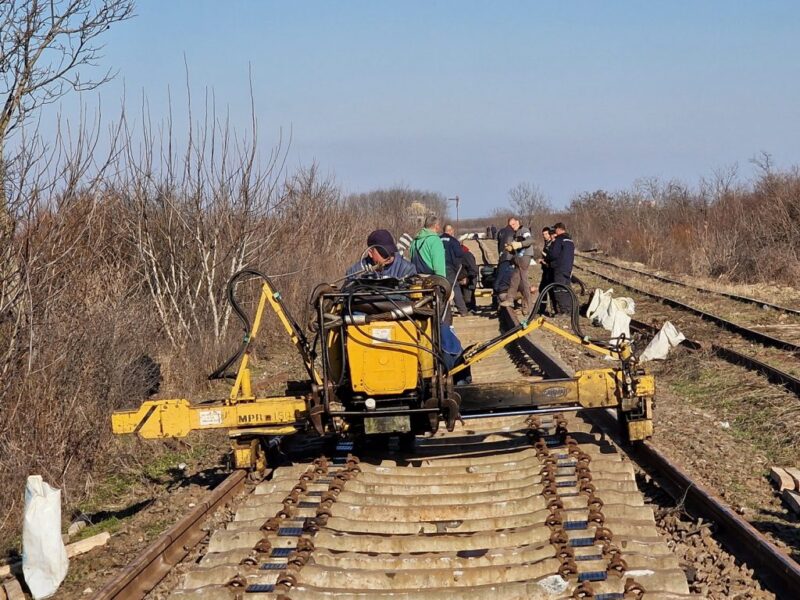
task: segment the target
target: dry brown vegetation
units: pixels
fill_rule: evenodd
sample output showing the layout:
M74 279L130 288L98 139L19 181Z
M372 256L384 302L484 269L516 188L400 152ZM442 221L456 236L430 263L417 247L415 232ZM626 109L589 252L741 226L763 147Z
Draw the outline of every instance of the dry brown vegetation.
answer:
M656 178L638 180L628 189L612 193L602 190L577 194L563 211L552 211L538 189L530 184L520 184L509 191L509 208L496 209L490 217L461 220L462 231L484 231L488 225L504 226L509 215L516 214L536 233L544 226L560 220L566 223L579 250L598 248L620 258L643 263L664 270L722 279L739 283L776 283L793 284L800 278L800 166L778 171L773 167L769 155L763 154L754 162L756 171L752 180L741 180L736 168L720 170L694 188L675 181L662 182Z
M679 183L648 180L639 181L629 190L612 194L603 191L581 194L571 202L564 217L572 226L579 248L595 245L620 258L641 262L657 268L745 283L796 282L800 274L800 171L797 167L783 171L773 169L767 156L758 161L757 175L750 181L738 181L735 169L720 172L694 189Z
M278 146L266 160L259 160L255 127L242 139L209 113L196 121L181 148L177 140L154 132L172 132L172 123L153 128L146 117L142 129L133 131L124 115L108 141L99 137L99 123L83 124L49 148L35 135L20 142L18 158L6 172L7 212L14 227L0 241L5 262L0 277L0 371L2 378L0 409L0 539L8 540L18 529L25 476L35 472L62 489L68 509L90 493L92 481L108 470L111 410L137 404L153 386L141 360L145 355L161 363L161 394L186 396L207 391L206 375L241 339L225 299L225 283L234 272L246 266L274 275L289 304L302 319L309 289L318 282L340 278L346 266L361 256L369 230L387 226L398 235L414 226L404 221L404 206L415 200L441 211L445 202L435 194L395 188L348 198L314 166L288 174L283 166L285 152ZM271 345L285 343L275 327L266 327L264 336Z

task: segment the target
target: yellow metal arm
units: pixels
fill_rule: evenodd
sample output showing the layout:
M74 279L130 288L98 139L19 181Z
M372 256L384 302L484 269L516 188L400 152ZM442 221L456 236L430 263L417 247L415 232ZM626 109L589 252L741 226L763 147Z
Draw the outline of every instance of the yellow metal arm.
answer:
M117 411L112 414L112 429L115 434L137 434L144 438L184 437L194 430L221 429L228 429L240 427L252 427L269 428L269 435L279 435L293 433L303 425L307 415L305 398L296 396L259 398L252 401L233 404L221 403L194 405L185 399L150 400L143 403L138 409L127 411Z
M466 353L463 362L451 370L450 374L454 375L468 368L479 361L484 359L517 340L525 337L532 332L540 328L554 333L572 342L588 349L598 354L625 360L631 356L629 346L624 346L621 352L608 349L586 341L571 333L549 322L543 317L538 317L521 328L506 336L500 337L493 343L484 346L480 346Z
M249 364L249 346L257 336L267 304L272 308L293 343L298 349L308 372L315 383L321 384L321 378L316 369L293 325L282 305L280 293L274 290L268 282L264 281L262 285L261 293L255 316L247 340L248 347L243 356L237 372L237 376L229 396L230 402L235 403L241 400L250 400L254 397L252 391Z
M254 322L254 329L257 329L259 323L264 309L263 303L266 297L271 307L278 317L289 336L292 342L298 349L309 373L316 384L321 384L322 380L315 367L311 358L306 355L306 351L294 327L288 317L282 305L280 293L272 289L270 285L265 282L262 288L262 295L255 321Z

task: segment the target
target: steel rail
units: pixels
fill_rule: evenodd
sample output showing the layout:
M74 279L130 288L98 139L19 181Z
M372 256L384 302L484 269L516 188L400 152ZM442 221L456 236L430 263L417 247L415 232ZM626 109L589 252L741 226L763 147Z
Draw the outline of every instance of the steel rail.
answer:
M756 331L695 307L671 298L652 293L584 266L575 265L576 268L626 288L634 292L654 299L672 307L689 312L747 339L764 345L800 353L800 345Z
M785 554L758 530L727 506L707 488L695 481L677 465L671 461L650 442L643 442L632 445L623 443L618 434L617 420L610 411L585 411L584 415L620 445L627 455L648 472L676 502L683 505L690 514L717 524L716 536L731 554L756 569L759 577L779 598L795 597L800 586L800 565ZM528 338L522 338L516 342L522 351L532 351L539 355L547 353ZM505 328L518 322L516 315L509 309L500 313L501 324ZM546 371L550 377L565 377L571 375L554 360L550 360L552 371Z
M246 476L244 470L236 470L211 492L210 496L190 513L172 526L149 546L138 557L102 588L94 598L98 600L136 600L144 598L189 552L197 544L206 537L207 532L202 529L207 517L234 497L243 488Z
M653 273L618 264L589 255L585 253L576 253L579 257L630 272L642 275L668 283L696 290L702 292L722 296L736 301L770 308L779 311L800 316L800 309L796 309L776 304L750 297L727 292L714 290L700 286L694 285Z
M781 599L795 597L800 586L800 565L784 553L764 535L729 507L710 490L694 480L676 464L671 461L650 442L624 446L623 451L655 479L668 494L690 514L716 524L715 536L730 553L755 570L760 580ZM605 411L596 411L586 416L618 442L616 417Z

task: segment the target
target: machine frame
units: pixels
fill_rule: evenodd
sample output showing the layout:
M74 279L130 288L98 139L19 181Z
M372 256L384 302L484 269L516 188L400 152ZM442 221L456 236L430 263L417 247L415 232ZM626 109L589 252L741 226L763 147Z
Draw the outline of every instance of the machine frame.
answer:
M246 327L241 349L211 376L219 377L236 359L240 359L229 396L223 400L193 404L187 399L146 400L138 409L115 411L111 417L114 434L134 434L147 439L185 436L196 430L225 429L229 431L236 468L263 469L266 465L266 440L306 430L343 435L365 432L364 419L385 418L386 427L373 429L367 433L397 433L392 417L409 416L415 427L409 433L436 430L442 418L451 430L457 420L504 414L539 414L584 409L616 408L624 437L631 441L644 440L652 436L652 415L655 386L653 378L638 366L628 340L620 340L616 346L603 345L563 329L541 316L520 322L517 326L493 339L466 349L456 365L444 371L435 359L429 398L420 398L421 405L412 407L390 407L385 410L355 410L344 406L331 378L331 367L326 346L326 333L334 328L324 307L353 293L329 288L315 294L318 331L324 350L319 361L313 346L287 309L269 277L252 270L238 272L229 283L227 296ZM619 367L577 371L573 377L565 379L524 380L507 383L454 385L453 380L474 364L537 330L548 331L597 354L619 359ZM250 357L253 341L257 338L267 307L272 309L302 357L310 379L291 385L283 395L260 397L253 393ZM237 281L248 274L263 278L259 300L252 323L235 301L234 290ZM432 344L440 343L440 319L444 304L435 287L418 280L410 288L396 293L421 296L432 293ZM579 333L577 315L573 315L573 328ZM419 417L427 418L427 423L421 426ZM399 320L409 316L397 314Z

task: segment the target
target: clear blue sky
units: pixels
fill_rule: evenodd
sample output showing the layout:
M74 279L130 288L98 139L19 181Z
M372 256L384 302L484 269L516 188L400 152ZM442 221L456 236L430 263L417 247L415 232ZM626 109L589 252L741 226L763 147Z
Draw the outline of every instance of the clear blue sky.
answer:
M184 55L197 101L205 87L213 88L219 105L229 105L233 123L246 127L248 120L248 67L252 67L256 109L264 151L275 142L279 128L293 131L289 167L316 161L348 192L400 184L462 197L462 215L477 216L507 203L507 190L521 180L536 182L559 207L578 191L627 187L637 176L675 177L691 183L716 168L738 162L747 175L749 158L765 149L780 167L800 162L800 2L508 2L418 1L279 2L228 0L138 1L136 19L111 29L103 63L120 70L118 78L99 92L107 114L125 92L134 109L143 90L155 117L166 112L167 86L171 86L178 106L184 90ZM82 98L87 104L96 101L96 93Z

